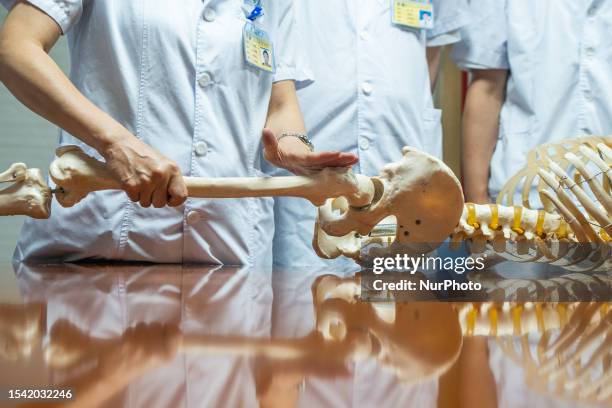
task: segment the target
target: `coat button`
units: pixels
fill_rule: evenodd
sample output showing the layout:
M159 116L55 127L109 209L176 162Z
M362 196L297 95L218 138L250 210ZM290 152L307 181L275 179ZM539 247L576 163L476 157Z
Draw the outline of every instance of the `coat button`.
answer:
M362 90L365 95L369 95L371 94L373 90L373 85L368 82L366 82L362 84Z
M596 51L594 47L588 47L586 50L586 56L590 58L591 58L595 55Z
M198 80L198 83L200 87L204 88L208 86L212 83L212 78L211 74L205 72L205 73L202 74Z
M213 22L215 20L216 16L216 12L211 8L207 8L204 12L204 19L209 22Z
M189 211L187 215L186 220L188 225L194 225L200 221L202 217L200 213L197 211Z
M208 151L208 146L206 142L200 141L202 142L197 142L194 147L195 154L200 157L203 157L207 155Z
M370 143L366 138L362 137L359 141L359 148L362 150L368 150L370 146Z

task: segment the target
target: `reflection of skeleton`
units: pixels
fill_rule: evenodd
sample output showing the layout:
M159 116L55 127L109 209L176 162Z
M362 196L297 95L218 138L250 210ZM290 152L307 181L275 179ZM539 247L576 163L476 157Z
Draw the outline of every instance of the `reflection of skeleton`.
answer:
M583 270L610 269L610 261L612 226L612 198L610 191L612 156L612 138L589 138L567 141L560 145L546 145L530 153L528 166L514 177L502 191L499 204L491 205L464 204L462 216L450 237L456 245L469 240L471 253L494 252L509 260L524 262L544 262L560 266L570 270ZM386 220L366 236L348 234L339 238L328 235L329 231L318 227L315 232L314 245L320 255L329 258L345 255L367 263L371 257L409 250L395 237L399 237L398 224L393 218ZM536 210L536 205L528 200L533 180L539 176L538 190L544 204L544 210ZM523 206L513 204L513 195L519 181L525 181L522 188ZM325 211L342 210L342 202L335 200L323 207ZM421 241L433 247L437 244L433 241ZM362 253L362 248L370 248L370 253ZM549 150L555 150L555 154L549 154ZM589 196L589 189L595 200ZM576 199L570 197L570 191ZM418 250L423 251L423 245Z
M489 271L470 273L469 279L482 285L483 290L486 294L486 299L495 302L509 301L514 302L535 302L539 301L554 302L564 302L607 301L612 298L612 278L609 274L589 273L571 273L545 279L508 279Z
M289 372L299 375L342 375L348 362L374 357L382 367L393 371L401 380L409 383L443 375L458 358L465 337L478 336L496 337L508 355L525 366L531 384L540 389L587 402L609 402L612 383L607 367L611 355L610 334L611 313L608 304L586 303L513 303L459 304L430 302L386 303L367 303L357 300L361 290L360 277L343 279L330 275L319 277L312 286L317 328L302 338L263 338L179 332L177 327L153 323L135 326L118 338L95 338L63 319L57 320L48 334L48 342L44 343L45 357L50 367L64 371L81 373L83 368L99 367L97 376L77 376L96 380L106 374L116 376L128 369L134 371L126 377L125 384L173 358L175 352L203 355L234 355L258 357L260 362L267 362L268 370L263 375L273 375ZM0 307L0 323L14 321L14 308ZM540 339L536 356L532 356L528 344L528 337ZM37 327L42 327L39 314L35 314ZM38 330L36 337L41 338L44 333ZM521 341L518 349L514 344L515 340Z
M528 384L552 395L586 403L612 403L612 379L609 369L609 364L612 357L612 314L609 303L556 303L552 304L529 303L523 304L497 306L489 304L477 306L468 305L459 310L462 326L467 334L495 335L504 352L521 365L526 371ZM538 341L535 353L530 346L530 338L535 337Z
M445 305L425 303L389 304L374 303L364 306L376 311L377 317L391 327L405 324L403 314L408 312L407 316L420 312L420 318L430 322L429 330L436 330L434 326L450 324L445 318L438 322L438 312L444 317L448 314L443 307L454 310L463 336L484 336L496 338L506 353L525 368L529 384L552 395L586 403L612 403L612 377L609 366L612 356L612 313L609 303L541 303L523 302L513 303L452 304ZM341 280L335 276L320 277L319 290L315 292L319 298L342 299L349 303L358 304L355 300L361 289L359 282L352 279ZM458 344L454 338L453 323L444 335L448 337L448 346ZM529 346L529 338L539 339L535 356ZM387 345L390 340L398 341L395 337L384 333L387 337L380 342ZM338 331L338 323L322 326ZM340 315L334 316L349 325L350 321L342 320ZM579 279L589 279L587 275Z
M41 172L37 169L28 169L25 164L19 163L12 165L8 170L0 174L0 183L13 183L8 187L0 191L0 215L27 215L34 218L48 218L50 211L51 192L44 180Z

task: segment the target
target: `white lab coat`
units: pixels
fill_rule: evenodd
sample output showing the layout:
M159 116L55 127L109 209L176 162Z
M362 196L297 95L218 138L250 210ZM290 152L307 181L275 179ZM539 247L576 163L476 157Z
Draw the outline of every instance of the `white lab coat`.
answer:
M440 157L442 148L441 111L433 107L426 53L426 47L428 40L439 46L456 39L452 36L469 18L467 1L435 1L435 29L429 32L396 26L391 23L391 0L310 0L296 3L297 19L306 53L315 81L311 86L300 90L298 94L309 133L317 150L335 150L356 153L360 161L355 170L360 173L373 176L378 174L384 165L401 159L401 148L408 145ZM275 264L282 266L306 266L317 264L336 268L347 264L342 260L328 261L318 260L311 247L316 209L303 200L287 198L278 198L275 205L276 234L274 246Z
M265 15L257 20L268 32L275 45L277 67L275 75L252 68L244 61L242 36L246 18L242 0L189 0L179 3L157 0L147 1L103 0L29 0L57 22L68 37L72 61L71 79L84 95L141 139L178 163L185 176L218 177L260 175L260 139L265 120L273 82L284 80L306 80L307 74L296 67L292 1L262 0ZM46 260L75 261L85 259L101 259L164 262L192 262L216 264L253 265L255 261L270 263L273 225L273 199L236 199L218 200L190 199L181 208L147 209L130 202L122 191L91 193L83 202L70 209L63 209L54 202L50 220L27 220L14 256L19 260ZM60 145L83 144L62 130L60 137ZM0 0L4 6L10 7L16 0ZM84 147L88 153L94 154L91 148Z
M501 113L499 139L491 164L490 190L493 197L497 195L505 182L524 166L527 152L540 144L586 135L604 135L612 132L612 107L610 91L612 87L612 38L609 34L612 29L612 1L604 0L575 1L571 0L472 0L473 12L480 17L462 31L462 41L454 47L453 58L463 69L501 69L510 71L506 97Z

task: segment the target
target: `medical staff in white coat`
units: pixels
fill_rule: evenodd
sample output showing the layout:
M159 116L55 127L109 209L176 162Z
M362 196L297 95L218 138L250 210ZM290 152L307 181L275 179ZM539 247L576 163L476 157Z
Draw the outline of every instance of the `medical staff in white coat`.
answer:
M472 79L469 87L465 106L462 148L462 166L466 199L473 202L485 203L495 199L504 183L524 166L528 151L541 144L585 135L604 135L612 133L612 102L610 95L612 84L612 37L608 34L612 28L612 0L590 0L579 2L568 0L543 0L534 2L526 0L479 0L471 2L478 17L462 31L462 41L453 48L453 59L463 68L470 71ZM522 370L503 353L495 342L489 342L491 367L496 378L499 407L571 406L533 392L526 384Z
M353 152L360 158L354 171L371 176L377 175L384 165L400 159L402 147L409 145L441 158L442 152L441 111L434 108L426 52L428 44L439 46L458 41L457 31L470 18L466 1L433 1L434 27L412 26L408 21L392 22L392 10L410 3L413 8L418 2L382 0L311 0L296 3L297 21L303 37L303 43L315 81L312 85L297 91L309 133L317 149ZM345 260L319 261L311 248L316 210L308 203L298 199L280 198L275 203L276 234L274 248L275 265L284 266L304 266L319 264L337 267L349 266Z
M77 0L0 0L10 11L0 34L0 79L28 107L61 127L60 145L79 145L91 154L104 159L129 195L119 191L96 192L72 209L63 209L54 203L50 220L26 220L15 254L17 260L75 261L91 259L248 265L260 261L271 265L273 219L271 199L187 200L182 175L207 177L260 176L261 136L263 132L265 157L274 164L300 172L309 167L352 165L357 159L352 155L313 153L295 134L303 133L304 126L295 94L294 81L306 81L309 75L296 65L293 1L251 0L188 0L179 5L169 1ZM67 34L72 62L70 81L47 55L61 34Z
M480 16L462 32L462 42L456 45L452 57L462 67L471 72L472 80L468 91L464 117L463 152L463 173L466 197L469 201L484 202L496 197L504 183L524 166L527 152L538 145L563 139L589 135L603 135L612 133L612 38L609 34L612 27L612 0L590 0L578 2L569 0L544 0L535 2L526 0L481 0L473 2L474 12Z

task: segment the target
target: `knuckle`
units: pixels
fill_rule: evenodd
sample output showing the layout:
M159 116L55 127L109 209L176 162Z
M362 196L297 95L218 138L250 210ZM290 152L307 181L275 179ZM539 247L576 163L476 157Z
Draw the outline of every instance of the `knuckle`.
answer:
M130 182L126 182L123 184L123 188L128 194L133 195L138 193L139 189L138 190L138 185L137 183L133 181L128 181Z
M165 173L166 172L164 167L159 165L157 165L152 167L151 172L152 177L157 178L158 178L162 177Z

